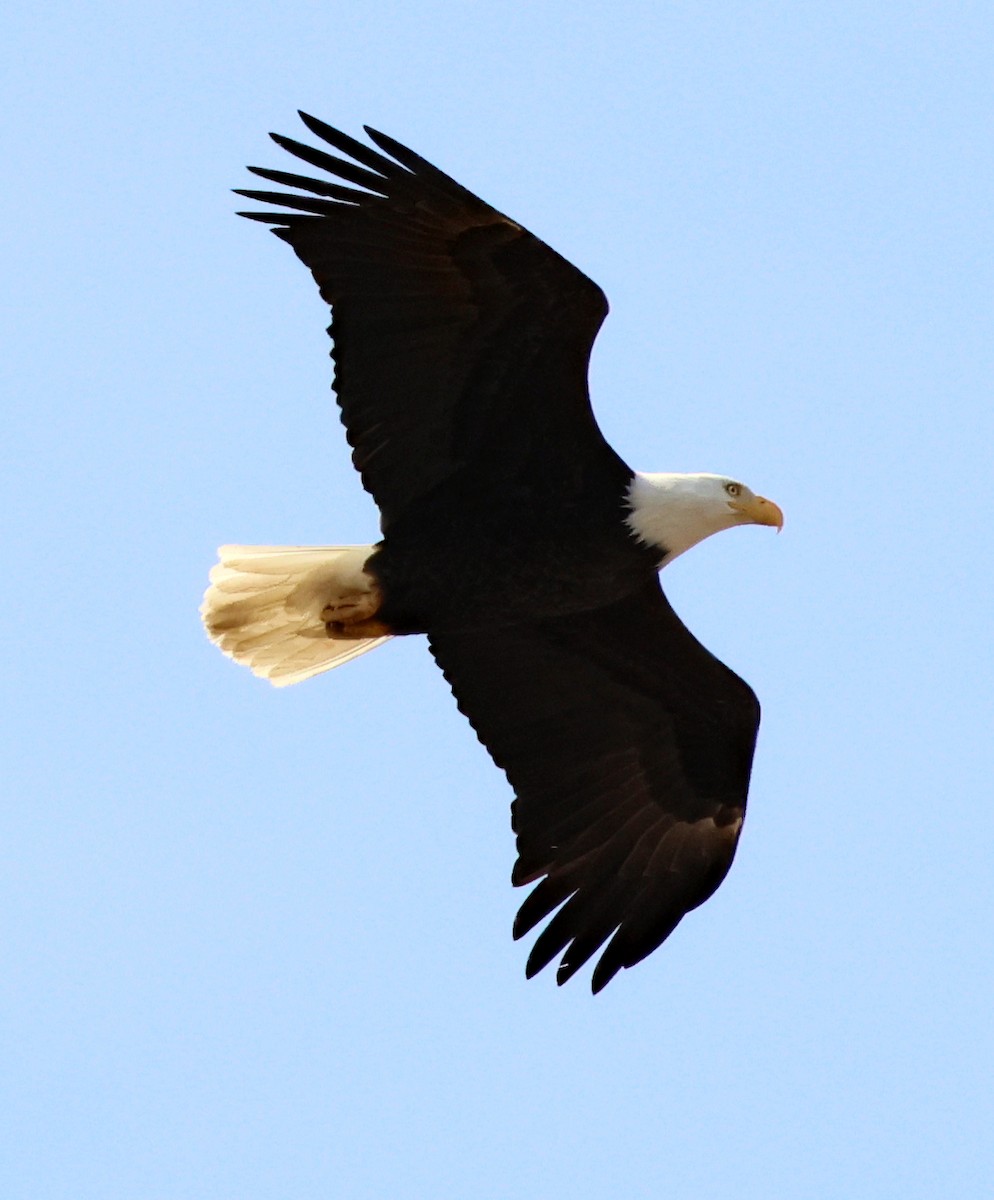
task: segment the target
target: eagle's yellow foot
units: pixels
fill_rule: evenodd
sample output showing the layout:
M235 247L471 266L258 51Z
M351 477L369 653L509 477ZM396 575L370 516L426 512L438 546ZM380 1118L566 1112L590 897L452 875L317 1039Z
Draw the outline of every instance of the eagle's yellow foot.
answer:
M378 588L371 588L368 590L347 592L326 604L320 615L325 624L336 624L351 625L352 623L365 621L373 617L382 603L382 597Z
M383 622L373 619L355 621L326 621L326 630L329 638L346 640L351 639L365 639L392 636L393 630Z

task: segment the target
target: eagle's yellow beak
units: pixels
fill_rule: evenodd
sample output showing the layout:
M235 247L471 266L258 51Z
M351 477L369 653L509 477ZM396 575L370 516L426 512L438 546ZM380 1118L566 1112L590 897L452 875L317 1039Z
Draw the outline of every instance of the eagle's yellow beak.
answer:
M784 518L781 509L773 502L761 496L755 496L739 501L732 500L728 502L731 508L741 513L752 523L774 527L780 532L784 523Z

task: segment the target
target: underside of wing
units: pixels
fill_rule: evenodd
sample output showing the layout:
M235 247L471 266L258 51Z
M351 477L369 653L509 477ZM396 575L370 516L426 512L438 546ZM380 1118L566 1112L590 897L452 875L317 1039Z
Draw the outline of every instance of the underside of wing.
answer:
M406 507L455 473L498 453L514 459L514 443L557 445L572 454L607 452L590 408L585 375L591 346L608 308L601 289L553 250L394 139L367 129L376 150L302 113L309 130L339 155L272 134L277 144L331 179L252 167L254 174L295 191L242 190L240 194L287 211L242 214L271 224L313 273L324 299L332 306L336 390L356 466L381 509L384 530Z
M511 809L519 854L512 877L516 886L539 881L520 908L514 931L518 938L551 916L532 949L527 968L529 977L560 955L557 979L562 984L604 946L591 981L596 993L622 968L634 965L660 945L687 912L704 902L717 888L731 864L742 823L759 715L758 704L750 688L701 646L679 621L654 579L643 592L605 609L505 628L432 632L430 646L465 714L517 793Z

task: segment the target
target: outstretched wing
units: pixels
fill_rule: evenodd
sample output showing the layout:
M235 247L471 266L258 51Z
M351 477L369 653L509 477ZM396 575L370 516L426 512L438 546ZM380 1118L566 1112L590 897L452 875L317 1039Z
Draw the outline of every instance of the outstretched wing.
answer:
M687 912L703 903L720 884L731 864L742 824L760 708L750 688L699 644L679 620L655 580L644 591L607 608L515 627L433 632L430 646L465 714L517 793L511 809L519 856L512 877L515 886L540 881L519 909L513 934L519 938L559 908L536 941L526 966L529 977L562 954L556 980L563 984L609 939L592 975L596 993L623 967L630 967L657 948Z
M292 211L241 214L271 224L313 273L324 299L333 307L335 385L355 464L381 509L384 529L414 500L496 448L513 461L515 443L526 449L544 444L571 455L612 452L606 447L590 409L586 379L590 348L608 309L602 290L554 251L394 139L366 129L383 154L302 113L310 131L349 158L345 159L274 134L274 141L293 155L351 185L253 167L254 174L310 195L250 190L239 194Z

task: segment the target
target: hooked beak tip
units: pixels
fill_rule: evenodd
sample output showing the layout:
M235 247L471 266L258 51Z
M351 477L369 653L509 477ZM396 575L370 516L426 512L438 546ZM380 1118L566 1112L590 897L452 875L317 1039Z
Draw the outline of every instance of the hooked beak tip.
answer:
M764 523L776 528L778 534L782 533L784 525L784 516L780 507L773 502L764 498L760 498L761 504L768 515Z
M778 533L782 532L784 521L784 516L778 505L762 496L755 496L752 500L740 506L735 504L749 519L753 523L775 528Z

